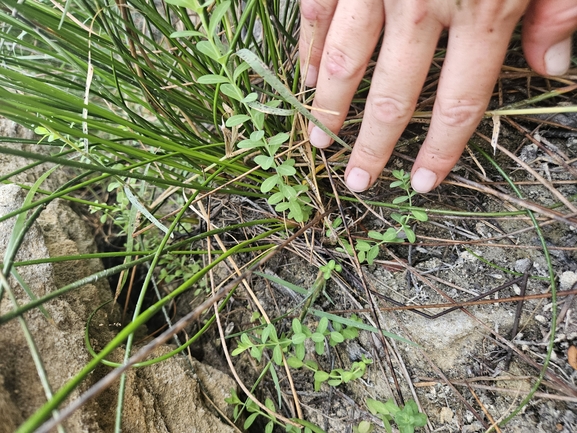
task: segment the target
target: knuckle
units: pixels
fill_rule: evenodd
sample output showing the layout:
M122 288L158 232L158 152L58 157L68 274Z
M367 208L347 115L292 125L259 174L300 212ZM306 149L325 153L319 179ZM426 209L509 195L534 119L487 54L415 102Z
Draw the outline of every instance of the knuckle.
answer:
M552 27L571 28L575 27L577 19L577 4L562 11L562 13L558 13L553 16L550 15L546 16L547 24Z
M372 115L377 121L383 124L397 124L408 121L409 118L414 110L415 104L408 100L405 100L393 97L383 97L375 97L371 103Z
M438 99L433 115L435 117L446 126L458 128L475 126L479 122L485 110L485 104L480 103L479 101L453 100L446 101Z
M305 20L310 21L325 20L330 18L334 12L334 8L333 1L321 0L301 0L300 11L301 11L301 15Z
M355 145L354 150L357 154L357 158L362 161L372 161L381 159L384 153L377 147L366 143L361 145L360 143Z
M335 47L327 47L326 51L323 58L323 66L328 74L329 77L346 80L356 78L363 75L366 66L360 63L345 52Z

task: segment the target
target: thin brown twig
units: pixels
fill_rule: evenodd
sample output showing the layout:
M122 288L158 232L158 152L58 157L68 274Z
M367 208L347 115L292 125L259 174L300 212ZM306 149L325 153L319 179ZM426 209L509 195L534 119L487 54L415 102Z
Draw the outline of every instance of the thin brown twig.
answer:
M398 401L402 404L404 404L404 400L396 374L390 356L389 352L376 309L375 304L371 295L360 264L356 250L352 249L353 263L358 273L359 279L362 285L368 300L375 325L379 331L379 335L385 355L391 376L394 382ZM343 209L336 186L332 177L331 168L328 164L324 150L320 148L320 154L325 165L331 186L337 203L344 227L346 231L349 243L353 245L352 237L346 220L346 216Z
M521 394L527 395L528 391L524 391L517 389L513 389L495 386L485 385L474 383L469 379L465 380L451 380L451 383L457 386L470 386L477 389L481 389L498 393L502 393L514 395ZM541 398L553 400L562 401L573 403L577 403L577 397L573 397L564 395L553 394L542 392L537 392L533 395L537 398ZM419 377L419 380L423 380L423 382L417 382L413 385L418 388L433 386L439 383L443 383L442 379ZM523 377L507 377L503 378L499 377L495 378L477 378L477 380L524 380L530 378L528 375Z
M303 417L301 406L289 368L286 358L283 353L283 363L289 384L293 395L296 411L299 418ZM259 310L266 322L270 324L271 322L264 308L251 288L246 279L245 278L242 282L247 292ZM198 202L201 214L205 221L209 231L214 227L211 221L210 214L201 202ZM227 258L238 276L243 274L232 257ZM218 235L214 235L214 237L222 251L227 251L226 247ZM211 257L210 250L211 246L209 241L207 241L208 259L210 265ZM219 326L220 328L220 321L218 307L215 305L214 307ZM221 336L221 343L225 349L224 333ZM211 268L210 273L211 279L212 277L213 269ZM210 284L214 284L212 280ZM232 369L232 365L228 365Z
M487 417L490 423L491 423L490 428L496 428L494 429L498 432L496 433L502 433L499 427L492 416L488 411L484 404L482 402L478 397L473 388L468 384L467 385L468 389L475 399L480 407Z
M395 311L410 310L425 309L448 308L461 308L471 306L504 303L508 303L539 299L547 299L551 297L551 293L543 293L541 294L537 294L494 299L484 299L472 301L468 301L449 303L444 303L420 305L403 305L387 307L378 307L378 311ZM368 312L370 309L348 309L346 310L333 310L327 311L333 314L336 314L348 312L359 313ZM573 296L577 295L577 290L570 290L566 291L557 291L557 297L569 296Z
M497 197L500 199L513 204L520 208L530 210L539 213L548 217L572 226L577 227L577 221L571 220L564 215L531 202L521 199L512 196L495 190L484 185L454 174L449 174L450 177L467 186L478 191Z

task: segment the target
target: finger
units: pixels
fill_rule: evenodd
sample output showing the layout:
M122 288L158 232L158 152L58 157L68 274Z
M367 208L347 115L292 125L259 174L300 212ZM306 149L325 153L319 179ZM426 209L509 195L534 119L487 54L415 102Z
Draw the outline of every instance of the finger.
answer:
M443 26L433 15L424 11L420 2L410 2L402 1L386 3L386 14L385 35L369 93L362 125L358 138L354 146L345 174L347 186L354 191L363 191L375 182L389 158L397 141L412 115L420 92L427 75L439 36Z
M313 106L320 110L314 110L313 114L328 128L335 133L339 131L346 117L353 96L363 76L375 46L378 41L384 20L383 0L365 0L353 1L347 0L339 3L325 41ZM331 139L317 127L310 125L310 143L317 147L326 147L331 144Z
M329 29L332 18L338 4L338 0L301 0L300 8L301 14L301 20L299 44L299 52L300 62L302 70L305 75L305 85L312 88L316 85L318 70L321 60L325 39Z
M476 128L486 109L503 62L511 34L525 7L524 1L508 1L506 6L499 10L484 14L480 11L470 10L457 14L450 28L447 53L442 69L435 103L429 131L412 169L411 183L414 190L422 193L427 192L439 185L457 162L468 140Z
M569 69L572 44L571 35L577 28L577 0L533 0L529 6L523 19L522 40L525 57L531 67L537 72L543 75L562 75Z

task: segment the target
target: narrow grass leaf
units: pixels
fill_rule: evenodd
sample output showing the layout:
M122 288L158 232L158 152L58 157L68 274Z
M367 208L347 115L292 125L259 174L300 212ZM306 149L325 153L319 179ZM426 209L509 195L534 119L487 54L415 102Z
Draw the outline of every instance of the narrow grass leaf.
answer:
M124 191L128 199L148 220L158 228L166 234L169 234L168 228L164 225L146 209L132 193L129 186L125 184ZM170 233L170 237L174 239L174 234Z
M352 326L360 329L365 330L376 333L382 332L383 336L397 340L416 347L420 347L417 344L395 334L393 334L384 330L380 331L375 327L367 324L350 319L345 318L337 315L314 309L311 309L310 312L314 315L320 318L325 317L331 320L342 324L348 326Z
M247 63L275 90L276 90L283 99L292 106L307 119L317 126L337 142L348 149L351 147L314 117L307 108L303 106L300 102L284 84L278 79L274 73L270 71L266 65L251 51L247 49L241 49L236 54Z

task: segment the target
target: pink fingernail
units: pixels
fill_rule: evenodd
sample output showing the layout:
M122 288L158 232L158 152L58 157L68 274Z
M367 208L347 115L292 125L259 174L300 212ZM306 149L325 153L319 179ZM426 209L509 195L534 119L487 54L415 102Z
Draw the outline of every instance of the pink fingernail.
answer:
M318 76L318 71L317 67L310 65L308 67L307 75L305 81L305 86L310 87L315 87L316 85L317 80Z
M572 41L570 37L550 47L545 53L544 60L547 74L553 76L559 76L565 74L569 68L571 55L571 47Z
M433 172L421 166L414 174L411 178L411 185L413 189L417 192L422 193L427 193L433 189L437 181L437 175Z
M346 179L346 184L350 190L356 192L360 192L365 191L369 187L370 181L370 177L369 173L362 169L357 167L353 167L355 168L351 169Z
M324 148L328 147L331 143L331 139L326 133L316 126L312 130L310 134L309 140L312 145L318 148Z

